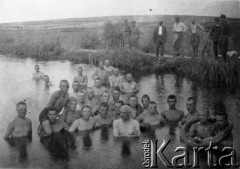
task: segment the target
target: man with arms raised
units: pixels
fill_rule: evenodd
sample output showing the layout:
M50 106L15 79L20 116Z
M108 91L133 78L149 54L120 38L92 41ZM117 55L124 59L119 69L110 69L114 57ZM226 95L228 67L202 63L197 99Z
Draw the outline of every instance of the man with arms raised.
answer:
M138 121L135 120L130 117L131 110L130 112L130 107L126 105L125 105L120 108L121 113L121 119L115 120L114 119L113 126L113 135L116 137L126 136L129 137L136 137L140 136L140 129Z

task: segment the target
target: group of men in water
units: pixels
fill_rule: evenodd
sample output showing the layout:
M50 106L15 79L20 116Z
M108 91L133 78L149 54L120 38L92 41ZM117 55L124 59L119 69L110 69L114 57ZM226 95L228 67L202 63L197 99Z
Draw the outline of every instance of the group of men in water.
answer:
M116 137L126 136L127 137L137 137L141 135L140 126L147 126L154 127L164 125L169 125L174 124L180 127L189 121L195 118L199 118L199 122L194 124L191 128L188 134L189 139L200 144L205 139L210 139L227 127L228 123L228 116L225 110L224 106L216 106L212 115L207 111L197 112L196 107L196 99L192 97L187 98L186 104L188 112L185 116L183 111L176 108L177 99L175 95L169 95L167 99L168 109L158 113L157 103L146 94L141 97L141 104L138 103L138 85L133 80L132 73L127 73L125 77L120 76L118 69L111 66L109 60L99 61L99 65L92 77L95 83L94 87L88 87L88 76L84 75L82 66L77 68L78 76L73 78L72 87L72 92L68 92L70 86L67 80L60 80L59 90L53 93L47 105L41 112L39 116L39 120L40 124L38 130L39 137L47 137L53 134L65 131L71 133L77 131L85 131L104 126L113 126L113 135ZM4 138L17 137L32 136L32 125L31 120L25 117L27 112L27 104L24 102L19 102L16 107L17 113L17 117L9 124ZM35 67L36 72L32 75L34 79L44 79L46 86L49 82L49 78L40 71L37 64ZM231 133L224 143L232 146L233 139ZM172 135L174 132L170 132Z

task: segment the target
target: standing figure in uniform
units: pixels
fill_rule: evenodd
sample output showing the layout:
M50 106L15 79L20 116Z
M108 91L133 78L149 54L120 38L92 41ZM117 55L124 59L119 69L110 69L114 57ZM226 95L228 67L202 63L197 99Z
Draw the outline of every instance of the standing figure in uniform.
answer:
M219 18L215 18L214 21L215 19L215 23L210 30L209 36L212 41L213 45L213 50L215 59L217 60L218 58L218 45L219 41L218 41L220 33L220 27Z
M159 51L161 48L160 55L162 56L164 55L165 47L165 45L167 41L167 31L165 26L163 26L163 21L160 21L158 26L155 28L153 36L153 41L156 45L156 57L159 57Z
M131 37L131 47L130 45L131 49L133 47L138 48L139 46L139 42L138 42L140 38L140 31L137 27L136 25L136 21L133 21L132 24L132 29L131 27L132 32Z
M124 20L124 25L122 35L123 33L123 47L126 48L130 48L130 37L132 32L131 28L128 23L128 20Z

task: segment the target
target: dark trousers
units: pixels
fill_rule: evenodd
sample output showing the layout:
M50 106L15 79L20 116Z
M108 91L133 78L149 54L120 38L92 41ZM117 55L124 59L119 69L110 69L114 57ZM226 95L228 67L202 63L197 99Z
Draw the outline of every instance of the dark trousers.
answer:
M226 60L227 53L228 49L228 36L221 35L219 38L219 48L220 52L223 57L224 60Z
M156 56L159 57L159 53L160 51L160 55L163 56L164 54L165 48L165 44L162 40L158 39L157 38L156 45Z
M215 59L218 59L218 41L213 41L213 50Z

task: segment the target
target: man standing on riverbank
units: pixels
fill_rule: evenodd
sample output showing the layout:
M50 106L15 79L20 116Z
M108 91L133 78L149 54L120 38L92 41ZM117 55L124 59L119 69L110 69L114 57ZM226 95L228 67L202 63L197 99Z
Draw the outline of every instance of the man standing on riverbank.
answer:
M187 28L187 26L182 22L180 22L180 18L178 15L175 19L175 22L173 26L173 30L172 30L174 34L174 38L173 45L175 51L175 55L178 56L180 56L180 51L182 46L183 40L183 33L186 32Z
M101 85L107 86L108 80L108 74L107 70L104 69L104 65L103 61L99 61L99 66L92 76L93 81L94 80L98 79L97 78L101 80Z
M156 45L156 57L159 57L159 51L161 48L160 55L162 56L164 55L165 45L167 41L167 31L165 26L163 26L163 21L160 21L158 26L155 28L153 36L153 41Z
M220 27L219 18L215 18L214 21L215 19L215 25L213 26L212 27L210 31L209 36L213 43L213 50L216 61L218 58L218 46L220 31Z
M128 23L128 20L124 20L124 25L122 34L123 36L123 47L129 49L130 47L130 37L132 32L131 28Z
M139 42L138 42L140 38L140 31L137 27L136 25L136 21L133 21L132 24L132 29L131 27L132 32L131 37L131 46L129 47L133 48L131 47L138 48L139 46Z

